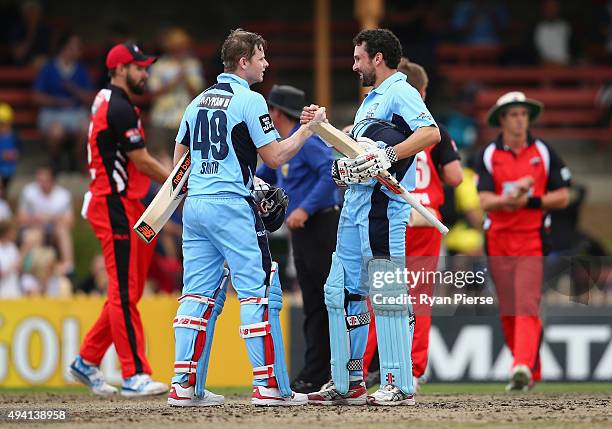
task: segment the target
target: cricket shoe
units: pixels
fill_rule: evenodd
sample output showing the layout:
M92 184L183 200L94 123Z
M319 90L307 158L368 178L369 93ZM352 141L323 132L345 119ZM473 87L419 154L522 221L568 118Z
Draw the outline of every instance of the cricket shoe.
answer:
M528 390L533 387L532 376L530 369L525 365L516 365L512 371L510 382L506 386L506 391L519 391L523 392Z
M308 400L310 404L317 405L366 405L367 390L364 381L351 383L348 391L346 394L342 394L336 390L336 387L333 380L322 386L320 391L308 394Z
M283 397L278 388L270 388L262 386L254 386L252 396L251 403L256 406L293 406L304 405L308 403L308 395L300 393L292 392L291 397Z
M117 388L107 383L101 370L97 366L85 363L81 357L77 356L70 366L68 371L73 378L89 387L94 394L102 396L111 396L117 393Z
M414 395L405 393L397 387L390 384L388 384L381 387L375 392L372 394L367 396L367 402L369 405L386 406L412 406L416 405Z
M159 395L168 392L168 387L166 384L152 380L149 374L138 374L123 380L121 387L121 395L127 397L137 397Z
M182 387L179 383L173 383L170 389L170 393L167 401L170 406L183 407L195 407L216 406L224 405L224 396L215 394L205 389L203 398L198 398L195 394L195 386Z

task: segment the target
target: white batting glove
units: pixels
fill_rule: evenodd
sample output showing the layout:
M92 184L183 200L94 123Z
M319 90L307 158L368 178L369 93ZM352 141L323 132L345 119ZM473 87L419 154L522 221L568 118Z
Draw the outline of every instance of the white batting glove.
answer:
M367 137L357 137L356 141L360 144L360 145L366 152L370 152L379 148L379 144L371 139ZM387 145L383 143L383 147Z
M387 146L383 149L375 149L364 154L354 159L351 164L347 166L348 175L361 181L377 176L383 171L391 167L393 163L397 162L398 158L394 148L390 146Z
M350 173L348 167L355 161L350 158L339 158L332 163L332 169L331 174L334 181L339 187L345 187L351 184L362 183L371 179L368 177L363 178L359 176L354 175Z

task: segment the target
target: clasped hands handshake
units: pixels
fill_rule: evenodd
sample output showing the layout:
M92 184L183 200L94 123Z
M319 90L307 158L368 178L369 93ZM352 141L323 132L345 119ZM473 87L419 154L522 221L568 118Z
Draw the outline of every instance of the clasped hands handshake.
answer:
M338 186L347 186L350 184L365 183L377 176L383 171L391 167L398 159L394 148L381 141L374 141L366 137L358 137L356 141L364 148L365 153L353 159L345 157L335 160L332 165L331 175ZM305 106L300 117L301 124L306 124L313 120L319 119L315 117L320 107L312 104L309 106Z

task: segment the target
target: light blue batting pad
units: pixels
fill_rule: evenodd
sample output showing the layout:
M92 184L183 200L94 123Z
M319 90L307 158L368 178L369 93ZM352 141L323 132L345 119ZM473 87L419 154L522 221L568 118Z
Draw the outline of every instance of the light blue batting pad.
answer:
M347 367L350 357L350 353L349 336L347 332L345 314L344 302L345 298L344 277L344 269L337 254L333 253L330 271L324 289L325 303L327 307L329 322L330 345L331 349L331 366L332 378L336 387L336 390L342 394L347 394L349 387L349 372Z
M372 259L368 264L368 269L370 284L370 295L371 305L375 315L380 367L381 386L391 384L399 388L406 394L413 394L411 350L412 344L413 328L410 323L411 307L408 298L407 285L401 281L403 276L398 279L395 275L397 268L403 272L404 265L399 263L384 259ZM395 274L380 281L385 272ZM374 280L378 280L375 285Z
M269 288L268 289L268 321L270 324L272 339L274 346L274 371L280 393L284 397L291 397L292 391L290 384L288 372L285 360L285 354L279 314L282 308L282 292L277 262L273 262Z
M217 318L221 313L226 299L229 274L229 270L224 267L224 274L216 293L214 297L215 301L210 317L207 324L206 335L206 339L203 352L198 361L196 372L196 380L195 393L198 398L203 398L205 393L205 387L210 354L214 333L215 326Z

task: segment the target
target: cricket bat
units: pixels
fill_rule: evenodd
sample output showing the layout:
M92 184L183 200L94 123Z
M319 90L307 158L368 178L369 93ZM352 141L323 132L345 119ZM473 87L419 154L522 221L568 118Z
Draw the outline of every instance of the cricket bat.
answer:
M140 218L132 228L140 238L147 243L152 242L178 206L186 194L187 190L187 180L191 167L190 154L188 150L179 161L156 195Z
M322 121L311 121L308 126L315 133L341 153L350 158L355 158L361 154L365 153L365 149L358 143L347 135L330 124ZM433 226L440 231L444 235L448 233L448 228L443 224L402 186L393 175L384 169L376 178L379 182L392 192L400 196L409 204Z

